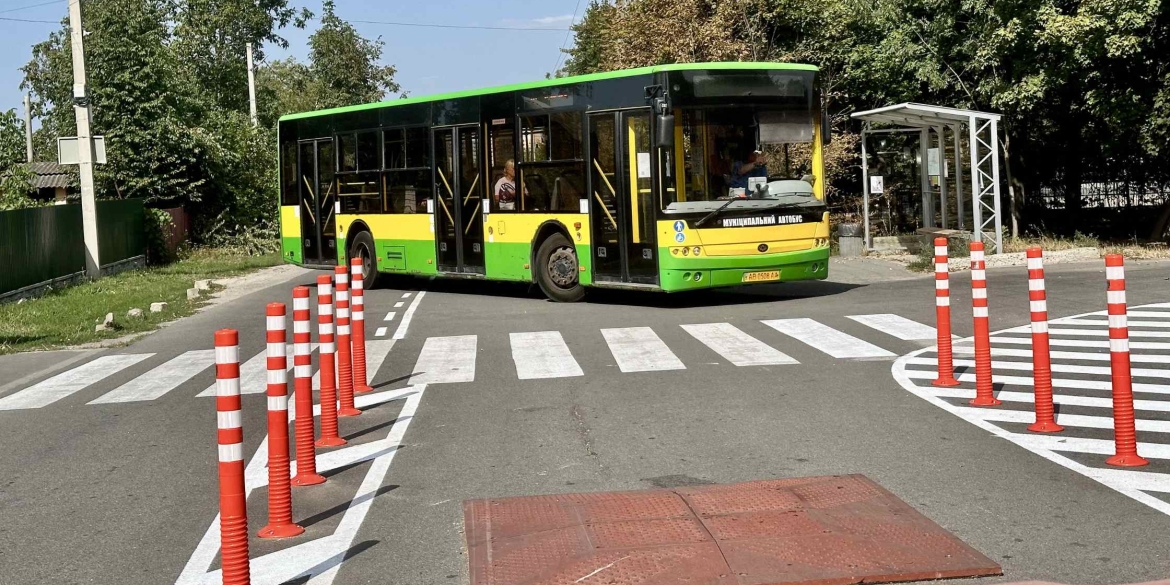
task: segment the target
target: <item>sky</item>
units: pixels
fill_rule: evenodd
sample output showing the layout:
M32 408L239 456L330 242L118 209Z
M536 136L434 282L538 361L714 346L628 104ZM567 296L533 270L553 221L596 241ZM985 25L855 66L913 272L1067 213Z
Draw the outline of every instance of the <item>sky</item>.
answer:
M567 29L575 15L579 19L589 0L410 0L335 0L336 14L350 22L366 39L381 37L385 44L382 62L397 67L396 81L413 96L537 80L556 69L561 47L572 42ZM0 0L0 101L0 112L15 108L23 116L20 68L31 59L31 46L46 39L58 25L27 20L58 22L67 16L67 0ZM309 36L319 23L315 20L304 30L288 28L278 32L290 43L287 49L265 46L266 59L272 60L292 56L307 62ZM356 20L405 23L559 30L473 30L375 24ZM290 0L290 5L307 7L319 16L320 0Z

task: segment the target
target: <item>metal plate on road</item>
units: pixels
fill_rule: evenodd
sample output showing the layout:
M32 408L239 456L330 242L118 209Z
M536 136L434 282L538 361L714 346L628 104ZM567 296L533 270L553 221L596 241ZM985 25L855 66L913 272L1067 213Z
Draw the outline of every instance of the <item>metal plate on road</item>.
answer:
M780 279L780 270L774 271L747 272L743 274L741 282L758 282L775 281Z
M622 492L589 493L472 500L463 502L471 584L522 583L537 585L580 582L605 583L822 583L888 582L1002 574L999 566L863 475L851 475L753 481L747 483Z

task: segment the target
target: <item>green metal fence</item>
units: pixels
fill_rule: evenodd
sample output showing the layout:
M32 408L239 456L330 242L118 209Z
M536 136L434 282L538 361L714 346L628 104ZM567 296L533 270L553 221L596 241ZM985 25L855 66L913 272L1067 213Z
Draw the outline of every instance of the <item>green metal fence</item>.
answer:
M0 212L0 296L27 287L82 273L85 269L85 252L80 205L71 204L5 211ZM141 200L98 201L97 208L100 253L103 266L145 255L144 210Z

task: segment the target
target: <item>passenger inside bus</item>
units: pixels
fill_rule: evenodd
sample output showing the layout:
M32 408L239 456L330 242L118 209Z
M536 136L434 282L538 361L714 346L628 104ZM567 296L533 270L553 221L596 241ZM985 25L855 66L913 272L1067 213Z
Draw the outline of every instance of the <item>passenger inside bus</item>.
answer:
M515 163L514 159L508 159L505 164L504 169L504 173L495 184L493 191L493 197L497 205L497 209L505 211L515 210L516 202Z

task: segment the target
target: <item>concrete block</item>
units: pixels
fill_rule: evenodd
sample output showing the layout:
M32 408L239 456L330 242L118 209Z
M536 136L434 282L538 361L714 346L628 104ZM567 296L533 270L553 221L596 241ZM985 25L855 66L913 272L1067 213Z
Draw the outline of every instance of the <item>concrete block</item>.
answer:
M200 294L199 289L195 288L189 288L186 293L187 299L190 300L196 300L200 298Z
M165 302L155 302L150 304L150 313L159 313L163 311L167 308L168 304Z
M143 315L143 311L138 308L131 308L127 313L127 318L141 318Z
M849 237L841 236L838 241L838 252L841 257L858 257L864 255L863 237Z
M211 286L211 280L197 280L194 284L196 290L202 291L206 291L210 290Z
M114 316L112 312L111 313L107 313L103 321L103 325L109 327L113 326L114 322Z

